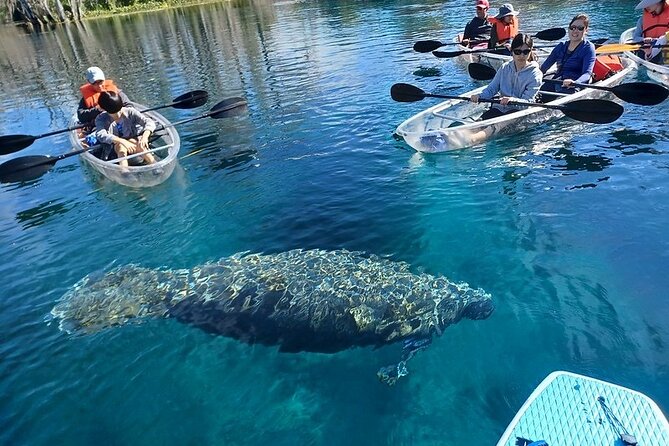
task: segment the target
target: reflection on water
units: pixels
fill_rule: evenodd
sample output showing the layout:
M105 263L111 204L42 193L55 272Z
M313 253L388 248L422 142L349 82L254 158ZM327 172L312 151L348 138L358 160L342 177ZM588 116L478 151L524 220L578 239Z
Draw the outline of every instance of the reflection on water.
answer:
M65 202L53 202L49 202L41 203L36 206L17 213L16 218L22 225L26 229L44 224L46 222L51 218L64 214L70 210L75 204L73 201Z

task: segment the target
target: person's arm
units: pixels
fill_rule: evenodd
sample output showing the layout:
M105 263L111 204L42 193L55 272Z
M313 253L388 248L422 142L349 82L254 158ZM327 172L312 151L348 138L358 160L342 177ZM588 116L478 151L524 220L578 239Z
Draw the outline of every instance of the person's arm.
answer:
M98 115L101 113L100 109L97 107L90 108L86 107L84 99L82 98L79 103L77 114L77 118L80 123L84 124L93 123Z
M156 124L154 120L150 118L146 115L134 109L128 109L128 113L133 123L136 127L141 129L141 133L138 138L138 146L143 149L147 149L150 135L156 130Z
M588 44L583 46L582 53L583 51L581 76L576 79L575 78L575 82L582 83L588 83L591 79L596 57L595 49L594 45L590 42L585 42Z
M472 20L465 26L465 28L463 34L462 40L470 40L474 37Z
M109 130L109 126L110 124L107 113L101 113L96 117L95 122L95 136L99 143L110 144L114 144L113 134Z
M498 41L497 26L499 22L496 18L491 21L492 26L491 31L491 36L488 44L488 48L493 48L497 45Z
M123 105L124 106L132 105L130 100L128 96L121 90L119 90L118 93L120 98L121 98Z
M637 22L636 26L633 33L632 38L633 42L639 42L643 40L643 15L641 16Z
M541 72L545 73L554 65L558 58L558 53L561 52L560 50L563 45L564 44L560 43L553 49L547 58L542 64L540 68Z

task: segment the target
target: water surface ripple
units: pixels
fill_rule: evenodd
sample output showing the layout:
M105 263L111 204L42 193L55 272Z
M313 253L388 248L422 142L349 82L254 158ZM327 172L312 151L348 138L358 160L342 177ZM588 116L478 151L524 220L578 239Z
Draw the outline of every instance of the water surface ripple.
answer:
M625 115L613 124L595 126L564 119L469 149L423 157L391 136L399 122L435 102L395 103L388 97L391 84L406 81L427 90L457 95L478 86L460 65L410 50L417 39L449 40L473 14L471 5L453 1L392 2L248 0L88 21L26 36L12 27L0 28L0 134L39 134L65 127L77 104L81 74L88 65L99 65L134 99L148 106L163 104L185 91L205 88L212 98L203 109L163 111L171 121L197 116L227 96L245 96L249 102L248 114L228 120L202 119L180 126L182 158L170 181L149 190L124 189L101 179L75 159L61 160L51 172L32 182L0 186L0 242L4 252L0 270L0 444L361 444L493 444L532 389L550 370L565 369L616 382L650 394L666 412L669 407L669 275L669 133L661 124L669 105L646 108L625 103ZM411 375L390 390L376 381L377 367L396 361L400 347L352 350L334 355L280 354L273 348L246 345L168 320L154 320L88 336L67 336L47 317L55 302L82 277L132 262L150 267L185 268L243 251L273 253L299 248L350 249L409 262L414 269L483 287L492 294L498 309L488 321L463 322L449 329L410 364ZM577 3L518 0L524 30L535 31L567 24L570 17L583 10L592 16L591 36L614 38L635 22L634 1ZM58 154L69 151L66 135L40 139L17 155Z

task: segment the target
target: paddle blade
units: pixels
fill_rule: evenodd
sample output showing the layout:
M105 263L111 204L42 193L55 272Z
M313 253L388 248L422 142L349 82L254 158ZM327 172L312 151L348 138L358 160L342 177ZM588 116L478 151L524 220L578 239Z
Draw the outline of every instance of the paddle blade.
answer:
M563 28L553 28L544 30L537 33L534 37L540 40L551 41L559 40L566 36L566 30Z
M36 137L31 135L20 135L12 135L0 136L0 155L6 155L23 149L31 145L35 141Z
M247 107L247 102L244 98L240 97L231 97L220 102L213 107L210 112L209 116L215 119L225 118L240 115L246 111Z
M57 158L41 155L28 156L15 158L0 165L0 182L5 183L29 181L38 178L52 168L58 160Z
M443 52L445 51L433 51L432 53L435 57L440 58L451 58L460 56L469 52L470 51L466 51L460 50L462 51Z
M661 85L653 83L637 82L631 82L618 85L612 88L611 90L616 96L624 101L641 105L657 105L659 104L669 97L669 89Z
M199 107L203 105L207 102L208 98L208 92L203 90L196 90L183 94L173 99L172 107L178 109L189 109Z
M567 103L560 108L566 116L579 121L600 124L610 123L616 121L623 113L624 109L621 105L611 101L599 99L583 99Z
M434 40L427 40L423 41L419 41L415 43L413 47L414 51L421 53L427 53L435 50L439 48L444 45L442 42Z
M468 66L468 70L469 74L473 79L478 80L489 80L493 79L497 71L491 66L479 63L470 63Z
M425 96L425 92L419 88L409 84L403 83L395 83L391 88L391 96L393 100L400 102L414 102L422 100Z

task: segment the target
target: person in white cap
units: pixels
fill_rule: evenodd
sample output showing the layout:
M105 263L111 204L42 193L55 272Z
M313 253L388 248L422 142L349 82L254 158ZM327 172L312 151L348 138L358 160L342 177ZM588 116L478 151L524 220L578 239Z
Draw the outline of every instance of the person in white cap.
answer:
M669 30L669 4L667 0L643 0L637 4L636 9L643 9L643 12L637 23L633 36L634 42L643 42L650 46L641 50L639 55L658 64L662 62L662 52L653 50L651 46L657 43L657 39L663 37Z
M498 13L495 17L491 19L492 24L491 37L489 43L489 48L493 48L500 45L508 45L511 41L519 32L519 20L518 16L519 12L515 10L512 4L503 4L499 9Z
M466 25L461 42L470 47L489 41L492 27L488 17L489 4L488 0L476 0L476 16Z
M102 111L98 103L100 94L104 91L111 91L117 93L121 98L124 104L130 104L130 100L115 84L111 79L106 79L102 70L99 67L93 66L86 69L85 76L87 82L80 87L80 91L82 95L77 112L77 116L80 123L92 126L96 118Z

